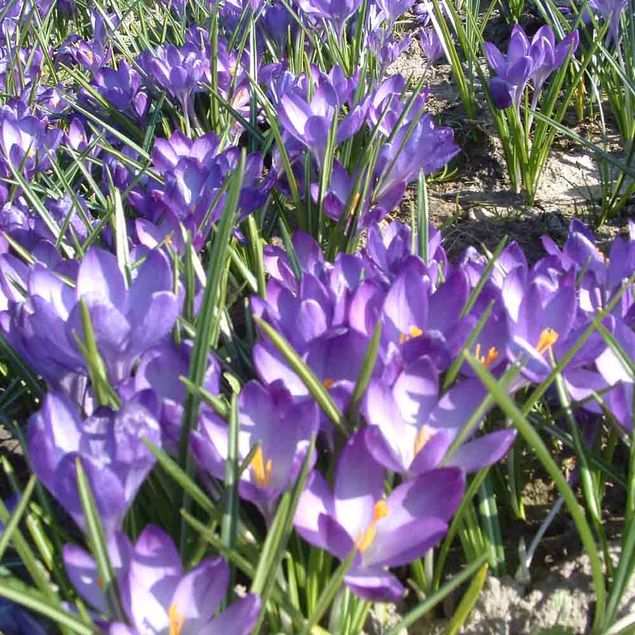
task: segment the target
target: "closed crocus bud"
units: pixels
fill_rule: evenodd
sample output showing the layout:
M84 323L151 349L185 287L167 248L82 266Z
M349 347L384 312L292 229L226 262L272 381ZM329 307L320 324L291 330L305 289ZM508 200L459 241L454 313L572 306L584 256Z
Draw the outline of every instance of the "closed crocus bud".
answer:
M497 76L490 80L490 88L495 106L500 109L512 106L519 108L521 99L528 82L531 78L534 66L534 62L530 55L530 43L522 27L515 24L508 46L508 51L505 56L494 44L486 42L484 46L487 62Z
M431 66L444 57L445 53L440 39L435 29L433 28L425 28L420 31L419 39L428 64Z
M620 35L620 24L622 14L628 5L629 0L590 0L589 7L597 12L606 20L610 22L607 38L609 43L618 44Z
M556 44L552 28L546 25L539 29L533 37L529 53L533 61L532 76L535 94L539 93L543 85L549 76L563 65L569 56L574 54L579 43L579 35L576 30L567 35L560 43Z

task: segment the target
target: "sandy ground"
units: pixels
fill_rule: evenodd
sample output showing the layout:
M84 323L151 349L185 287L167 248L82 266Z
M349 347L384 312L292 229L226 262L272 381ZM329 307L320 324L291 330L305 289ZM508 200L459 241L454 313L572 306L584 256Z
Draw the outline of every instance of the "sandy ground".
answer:
M588 556L582 555L553 566L551 571L545 578L526 585L521 584L510 577L498 578L489 576L470 616L459 633L465 635L574 635L590 633L593 606L595 601ZM444 635L448 620L437 616L425 619L408 629L402 630L401 635ZM370 635L380 635L399 622L399 610L396 606L391 606L380 612L384 616L381 621L374 614L368 622L366 632ZM635 580L624 594L618 619L635 615ZM460 600L460 596L445 604L444 609L448 616L452 614L454 604ZM618 547L611 547L612 558L617 562Z

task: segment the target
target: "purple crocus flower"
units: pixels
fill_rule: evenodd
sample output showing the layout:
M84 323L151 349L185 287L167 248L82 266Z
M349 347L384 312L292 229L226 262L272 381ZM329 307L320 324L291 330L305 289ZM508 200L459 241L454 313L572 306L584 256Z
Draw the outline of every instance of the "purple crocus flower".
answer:
M495 45L489 42L484 43L486 58L489 65L496 74L490 81L489 86L495 106L501 110L513 106L519 109L522 96L534 69L534 61L530 54L530 42L521 25L514 25L508 47L507 55L503 54Z
M41 410L31 417L29 429L29 453L33 468L39 479L82 529L86 527L76 482L76 459L80 459L89 481L104 528L108 534L120 528L125 515L143 481L154 465L155 459L141 439L147 439L160 446L160 431L156 416L158 402L152 393L139 393L129 400L116 412L106 408L99 408L87 417L82 417L75 406L65 394L52 392L46 395Z
M424 356L430 356L439 368L447 368L453 356L458 353L467 335L464 328L467 320L460 316L469 294L469 288L466 275L461 270L456 270L431 294L431 288L434 283L432 276L434 269L427 269L419 259L412 257L403 267L400 273L391 285L384 299L381 315L383 320L383 338L388 348L388 354L398 354L406 360L412 360Z
M170 451L177 451L186 393L185 385L178 378L182 376L188 376L192 345L188 342L182 344L178 349L173 343L169 342L149 350L141 357L132 383L134 392L149 389L153 391L160 400L161 408L160 422L162 430L164 447ZM208 360L208 366L202 386L206 390L215 396L220 392L220 369L214 358L210 356ZM202 405L203 412L208 412L207 407Z
M407 184L417 178L420 171L430 174L442 168L461 151L455 142L452 129L447 127L436 128L431 115L421 115L412 128L405 124L400 128L391 141L383 145L379 153L375 172L378 184L375 194L377 206L388 212L394 205L393 201L399 201Z
M169 260L159 251L149 251L129 289L115 256L94 246L87 253L75 272L63 272L66 276L70 273L75 282L74 287L54 272L37 262L31 269L26 284L28 295L22 302L11 304L8 313L3 316L2 328L10 341L24 356L38 373L42 374L52 385L61 386L69 373L85 373L85 361L76 342L76 337L83 341L83 330L80 301L84 302L90 316L97 346L105 364L111 384L115 385L128 377L138 357L147 350L165 341L174 324L180 308L180 301L173 291L173 279Z
M557 358L559 350L566 349L565 341L574 324L577 308L576 293L573 276L569 276L554 288L539 278L525 286L521 269L516 269L509 274L503 286L503 297L509 317L510 338L507 353L511 359L524 362L523 373L532 381L541 381L551 372L549 355L552 351Z
M475 438L471 436L446 459L446 454L457 436L485 397L485 391L477 380L466 380L456 385L439 399L438 371L427 358L422 358L401 372L392 386L388 386L380 379L373 380L368 388L365 405L366 417L370 425L366 436L369 448L376 460L392 471L413 475L420 474L442 465L460 467L469 473L495 463L505 455L515 437L515 430L503 430Z
M579 35L576 30L567 35L560 43L556 44L554 32L548 24L539 29L530 42L521 26L515 24L505 57L494 44L487 42L484 45L487 61L498 77L490 79L490 88L494 102L497 108L503 109L513 105L518 108L527 83L532 79L534 92L532 105L535 109L542 88L546 80L552 73L563 65L569 55L575 53L579 42Z
M589 0L589 7L600 13L605 20L609 20L610 24L607 36L608 43L614 43L616 46L619 42L620 24L622 14L628 5L629 0Z
M120 61L116 69L104 66L95 73L93 80L97 92L118 110L132 116L138 120L143 120L149 108L148 96L142 91L140 74L125 61Z
M245 385L239 399L239 423L238 458L240 463L257 446L249 468L243 472L239 485L240 496L258 505L266 518L271 519L277 499L296 479L307 455L311 438L317 430L318 410L314 402L295 403L284 389L265 388L253 380ZM208 471L215 477L222 480L225 475L225 464L228 454L228 425L219 418L211 414L201 418L199 429L192 434L192 451L201 469Z
M532 39L530 51L534 64L532 76L534 91L534 108L538 96L546 80L553 72L561 67L569 55L573 55L577 49L579 42L579 35L577 31L573 31L556 45L553 29L546 24L538 30Z
M39 118L31 114L23 104L19 103L14 107L7 105L0 109L0 170L4 176L11 176L10 164L15 170L22 169L23 173L27 178L31 178L36 172L44 170L50 167L49 154L55 151L62 139L63 133L58 129L47 130L48 122L46 118Z
M209 71L209 58L205 57L205 52L194 41L188 41L180 49L171 44L158 47L154 53L147 51L141 56L140 62L151 80L179 101L185 113L189 113L191 96L198 88L199 83Z
M133 546L124 534L118 533L110 542L110 557L118 579L121 602L130 624L111 622L105 631L110 635L248 635L254 627L260 611L260 598L250 593L219 613L230 581L229 567L221 557L204 560L189 572L184 571L179 554L170 536L157 526L148 524ZM107 613L107 602L100 588L97 565L92 556L76 545L65 545L63 555L65 568L71 581L84 599L101 612Z
M310 543L343 560L356 551L355 559L345 578L346 584L358 595L368 600L395 601L402 597L405 590L397 578L388 571L388 567L405 565L422 556L441 539L447 530L447 523L459 504L464 490L464 477L461 469L451 468L433 471L398 485L387 497L384 493L385 473L368 452L363 431L359 431L349 439L338 461L333 493L322 475L316 471L311 473L306 489L300 499L294 523L299 534Z
M362 0L297 0L298 7L310 17L327 20L332 23L338 33L342 35L347 20L355 13L362 3Z
M282 97L278 113L280 121L286 132L311 151L319 164L323 164L329 132L337 115L341 103L340 98L330 82L325 81L320 84L309 102L297 93L287 93ZM362 106L357 106L337 124L336 146L355 134L360 128L364 120L364 112Z
M424 28L420 31L419 38L428 66L433 66L436 62L444 57L445 53L440 39L435 28Z
M177 130L167 139L157 139L152 154L153 164L162 175L165 183L150 182L149 198L154 204L145 206L141 213L155 225L154 229L144 221L141 231L145 236L151 234L159 240L173 231L178 239L179 231L174 231L181 225L190 232L195 247L201 248L214 223L218 220L224 206L226 194L221 191L228 176L237 168L240 158L240 150L237 146L220 151L218 138L211 132L193 141ZM244 217L265 204L268 186L262 180L263 158L260 153L254 152L247 155L238 209Z
M198 138L193 140L176 130L171 135L168 139L160 138L155 141L152 153L152 160L155 167L162 172L172 170L178 166L180 160L184 158L193 158L202 166L212 166L219 149L219 138L213 133L208 133Z
M414 5L415 0L375 0L376 4L380 8L384 18L388 23L388 27L391 28L394 26L394 22L404 13Z
M98 10L91 10L90 17L93 30L93 41L85 41L75 35L71 35L60 49L56 58L58 63L63 62L69 57L95 74L101 67L106 66L112 57L110 51L106 47L110 25L115 28L119 23L119 17L115 14L107 15L107 21Z
M597 357L596 365L602 377L609 386L615 387L608 393L605 398L608 407L619 424L630 433L635 422L635 380L631 369L627 368L614 352L612 348L607 346L603 352ZM635 332L619 320L613 329L613 336L629 360L635 359Z

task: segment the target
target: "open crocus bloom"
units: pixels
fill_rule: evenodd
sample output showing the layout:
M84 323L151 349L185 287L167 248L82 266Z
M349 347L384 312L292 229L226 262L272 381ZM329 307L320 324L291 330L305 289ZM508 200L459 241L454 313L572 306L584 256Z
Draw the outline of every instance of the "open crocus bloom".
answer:
M316 403L309 401L294 403L288 392L278 389L267 389L253 380L244 387L239 400L239 423L238 446L239 462L244 461L252 450L257 448L248 468L243 471L239 485L239 492L242 497L257 504L267 519L273 514L275 501L296 479L309 450L311 437L317 431L318 413ZM218 479L224 479L226 462L228 454L228 425L218 417L208 416L202 418L199 429L192 434L192 452L201 469L205 470Z
M399 485L386 497L384 493L385 472L368 451L364 431L359 431L350 438L339 459L333 493L322 475L316 471L311 474L305 491L301 497L295 519L296 530L308 542L329 552L341 560L353 552L357 552L354 562L345 579L347 585L359 596L372 600L397 600L403 595L404 589L398 579L387 571L388 567L405 565L422 556L446 534L448 521L460 502L464 489L464 476L462 470L455 468L435 470Z
M574 324L577 308L576 293L573 276L564 277L557 286L546 282L538 277L529 284L524 283L522 272L515 270L507 277L503 286L503 299L509 315L510 336L507 353L511 360L523 362L523 374L532 381L541 381L552 371L549 357L552 350L558 358L558 350L569 334Z
M229 568L222 558L204 560L188 573L184 572L178 552L171 538L158 526L150 525L141 533L134 547L125 535L120 532L109 544L110 559L118 580L122 606L131 625L110 621L107 632L111 635L247 635L256 624L261 602L257 596L250 594L234 603L217 616L218 610L226 595L229 578ZM76 545L67 545L64 549L64 564L69 577L82 596L97 609L107 614L107 602L100 587L97 566L92 556Z
M451 445L485 397L485 391L477 380L466 380L453 387L439 399L438 392L437 372L428 358L422 358L400 373L391 388L378 380L373 380L368 389L365 411L369 424L366 434L369 449L375 459L387 468L398 473L416 475L433 469L443 464L461 467L467 472L472 472L492 464L504 456L516 436L514 430L501 430L476 438L470 437L450 455L446 456Z

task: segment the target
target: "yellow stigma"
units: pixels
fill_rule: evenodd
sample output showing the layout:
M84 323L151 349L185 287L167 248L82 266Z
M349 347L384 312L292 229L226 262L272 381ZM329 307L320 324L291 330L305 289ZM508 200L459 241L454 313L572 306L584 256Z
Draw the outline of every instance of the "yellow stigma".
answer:
M406 333L401 333L399 339L399 343L402 344L413 338L419 337L419 336L423 335L423 330L414 325L409 328L409 331Z
M424 424L418 432L414 442L414 454L416 457L423 448L432 438L436 432L432 428Z
M326 378L322 383L324 387L328 390L333 386L335 382L334 379L330 378Z
M185 621L185 617L179 613L177 608L175 604L171 604L169 608L168 614L169 618L169 635L180 635L184 625Z
M358 191L354 196L351 209L354 210L356 209L358 205L361 198L361 195Z
M475 356L479 362L481 362L485 367L485 368L489 369L493 363L499 356L498 350L494 347L489 348L486 355L482 355L481 345L477 343L475 351Z
M268 459L265 463L264 454L261 446L259 446L256 451L251 462L252 472L257 485L262 488L267 487L270 483L272 471L272 460Z
M548 350L558 341L559 335L556 331L551 328L546 328L541 332L538 343L536 347L538 353L542 354Z
M389 511L388 505L384 499L382 499L375 504L371 521L365 532L359 536L355 543L357 548L363 553L370 547L376 536L376 528L377 522L388 515Z

